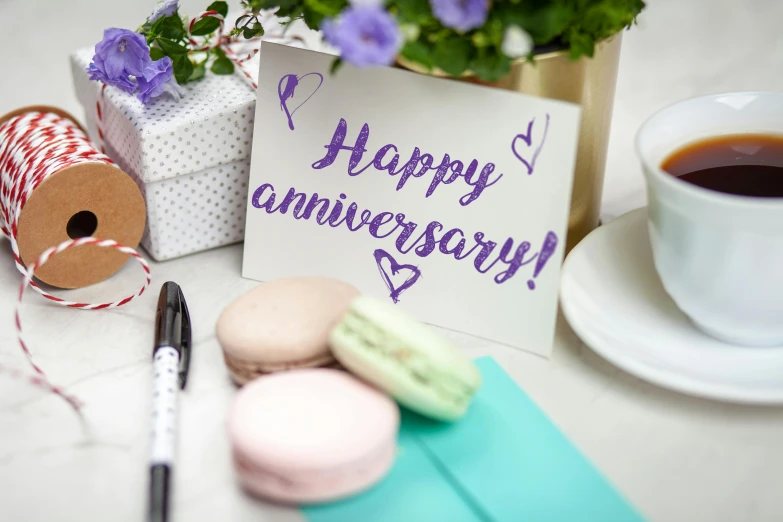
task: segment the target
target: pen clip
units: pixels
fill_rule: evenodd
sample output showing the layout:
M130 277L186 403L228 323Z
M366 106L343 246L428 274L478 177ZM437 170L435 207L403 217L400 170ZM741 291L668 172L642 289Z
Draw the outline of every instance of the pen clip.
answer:
M191 347L192 337L189 311L183 294L181 288L178 288L180 306L180 310L182 315L181 326L181 345L178 373L179 388L184 390L187 380L191 356Z

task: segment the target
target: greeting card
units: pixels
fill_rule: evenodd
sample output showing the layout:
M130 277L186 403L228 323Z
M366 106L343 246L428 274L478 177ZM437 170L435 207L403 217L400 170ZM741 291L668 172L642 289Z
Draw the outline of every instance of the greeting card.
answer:
M389 68L357 69L347 65L331 74L333 56L264 42L261 49L259 83L249 189L243 276L260 280L315 274L349 281L365 293L394 302L428 323L461 331L542 354L549 354L555 326L559 269L562 259L579 124L579 108L575 105Z

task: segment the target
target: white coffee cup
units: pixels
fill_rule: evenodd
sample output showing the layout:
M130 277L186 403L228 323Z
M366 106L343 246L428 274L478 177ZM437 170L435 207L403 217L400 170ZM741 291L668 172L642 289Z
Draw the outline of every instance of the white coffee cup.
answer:
M732 195L703 188L678 179L662 170L661 163L672 153L691 143L710 137L735 134L783 134L783 93L767 92L738 92L700 97L679 102L656 113L645 122L637 134L636 147L647 180L649 231L656 269L666 290L683 312L704 332L728 343L746 345L783 345L783 198L760 198Z

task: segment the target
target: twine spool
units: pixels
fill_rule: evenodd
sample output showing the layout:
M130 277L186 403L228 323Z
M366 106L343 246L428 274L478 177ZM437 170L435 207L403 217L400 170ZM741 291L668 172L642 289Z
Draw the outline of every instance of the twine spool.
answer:
M0 117L0 230L9 238L17 267L24 277L19 291L15 319L19 344L37 375L26 380L62 397L77 409L80 402L49 381L42 369L33 361L31 353L23 339L19 309L24 291L29 285L45 297L61 305L81 309L99 309L121 306L141 295L151 281L146 261L134 250L143 235L146 213L143 199L136 184L104 154L98 151L72 116L54 107L36 106L22 108ZM79 288L102 281L117 272L130 256L137 260L146 274L146 282L137 293L113 302L97 304L73 302L49 294L33 281L34 277L59 288ZM19 372L0 367L13 376L19 377Z
M91 236L112 239L131 248L137 248L144 230L146 214L143 197L133 180L91 144L83 130L68 113L52 107L36 106L22 108L0 117L0 171L3 177L1 205L4 219L0 219L2 230L18 248L13 251L18 256L17 265L24 275L21 264L30 265L47 249L68 240ZM128 255L118 251L94 246L85 246L59 254L36 273L37 279L59 288L81 288L104 280L118 271L128 259ZM53 158L39 170L30 167L27 173L17 173L26 154L29 163L41 162L45 154L59 154L63 147L69 150L78 148L77 157ZM14 189L31 192L17 201L8 197ZM31 130L41 136L27 144L19 143ZM37 118L32 130L29 126Z

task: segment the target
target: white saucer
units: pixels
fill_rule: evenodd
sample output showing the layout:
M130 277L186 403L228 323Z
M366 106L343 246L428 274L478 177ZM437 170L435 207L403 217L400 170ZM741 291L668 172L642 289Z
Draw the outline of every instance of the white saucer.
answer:
M765 404L783 404L783 346L766 348L744 347L718 341L699 331L677 307L663 288L654 267L648 238L646 209L640 209L624 215L597 229L573 249L563 265L560 292L561 307L568 322L579 337L598 354L629 373L658 385L692 395L734 402Z

